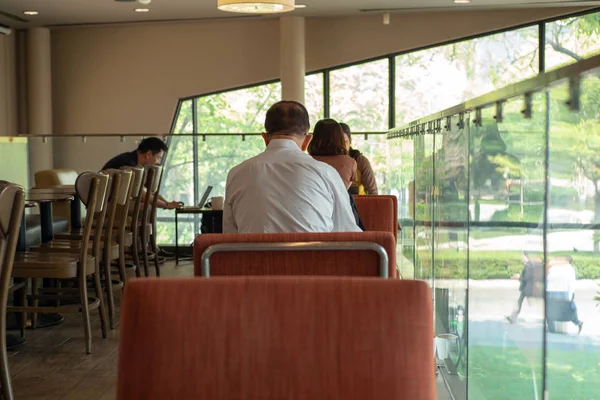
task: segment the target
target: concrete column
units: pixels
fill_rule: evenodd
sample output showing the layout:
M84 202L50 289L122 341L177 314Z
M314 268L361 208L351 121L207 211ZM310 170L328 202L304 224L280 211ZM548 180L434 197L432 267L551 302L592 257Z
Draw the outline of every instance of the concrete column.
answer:
M51 31L47 28L33 28L28 30L26 43L27 105L27 119L28 133L34 135L49 135L53 133L52 118L52 93L51 70ZM53 168L53 152L51 139L45 143L40 139L30 138L29 150L31 185L36 184L33 178L36 171Z
M17 134L17 102L16 77L15 34L9 35L0 35L0 136L13 136Z
M303 104L305 99L304 92L304 84L306 68L305 63L305 17L289 16L280 17L280 72L282 88L282 100L292 100L297 101Z

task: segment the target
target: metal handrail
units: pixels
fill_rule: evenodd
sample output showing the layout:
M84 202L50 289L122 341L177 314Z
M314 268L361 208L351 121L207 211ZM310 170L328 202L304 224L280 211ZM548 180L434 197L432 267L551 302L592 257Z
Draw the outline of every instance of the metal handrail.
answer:
M508 86L475 98L444 110L416 120L394 129L388 131L387 138L392 139L414 134L415 127L432 122L468 112L477 110L503 103L512 98L529 95L542 91L559 83L569 78L574 79L584 75L595 73L600 73L600 54L568 66L555 70L540 74L534 77Z
M203 277L210 277L210 257L214 254L222 252L263 251L314 251L337 250L353 251L370 250L378 254L379 258L379 276L384 279L388 279L388 255L385 249L380 244L372 242L277 242L275 243L224 243L212 245L206 248L202 254L200 262L201 266L201 272Z
M120 138L133 137L137 138L142 137L197 137L224 136L261 136L262 133L253 132L245 133L193 133L158 133L88 133L84 134L80 133L70 134L27 134L21 133L14 136L3 136L3 138L17 137L24 138L86 138L109 137L115 137ZM374 131L372 132L353 132L352 135L386 135L388 131Z

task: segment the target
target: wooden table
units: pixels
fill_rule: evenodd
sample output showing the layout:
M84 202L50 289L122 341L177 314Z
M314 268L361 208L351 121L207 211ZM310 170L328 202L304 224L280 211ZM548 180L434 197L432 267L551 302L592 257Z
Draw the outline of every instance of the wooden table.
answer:
M178 230L178 216L181 214L202 214L202 220L203 224L211 227L211 233L222 233L222 228L223 210L214 210L210 208L190 207L175 208L175 261L177 266L179 259ZM205 221L205 217L209 219L209 221Z
M71 228L72 230L81 228L81 210L80 199L76 192L75 185L58 185L50 188L32 188L30 193L43 194L56 194L69 195L73 196L73 200L71 202L71 207L70 211L71 217Z
M73 202L74 197L66 194L53 194L33 192L26 192L25 197L25 208L31 208L36 206L36 205L40 207L40 217L41 239L42 242L46 242L53 239L52 203L56 201L69 201ZM17 247L17 251L26 251L26 228L25 209L22 214L21 225Z

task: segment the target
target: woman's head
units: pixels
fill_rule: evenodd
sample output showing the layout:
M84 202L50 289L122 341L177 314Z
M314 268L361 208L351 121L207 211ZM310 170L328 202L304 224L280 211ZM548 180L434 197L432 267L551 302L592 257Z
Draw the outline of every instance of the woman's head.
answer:
M349 153L351 146L352 142L351 135L351 131L348 125L344 123L340 123L340 125L345 135L345 141L347 150Z
M332 119L322 119L315 126L312 140L307 148L310 155L317 156L348 155L348 150L346 146L345 135L339 123Z

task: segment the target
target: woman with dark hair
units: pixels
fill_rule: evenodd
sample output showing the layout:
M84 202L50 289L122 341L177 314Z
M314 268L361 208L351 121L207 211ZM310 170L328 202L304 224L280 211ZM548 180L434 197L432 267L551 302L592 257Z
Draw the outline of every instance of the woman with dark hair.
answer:
M315 126L312 140L308 147L308 153L317 160L328 164L337 170L345 184L347 189L351 186L352 182L356 180L357 163L354 159L348 156L348 151L345 144L345 136L341 126L334 119L324 119L317 122Z
M328 164L337 170L347 189L349 189L352 183L356 178L357 164L355 160L347 155L348 151L345 141L345 135L339 123L332 119L324 119L317 122L315 126L312 139L307 149L309 154L315 159ZM349 190L350 203L358 226L364 231L364 226L360 218L353 195Z
M352 186L350 190L351 193L363 195L365 194L374 195L378 195L378 190L374 172L368 159L358 150L352 148L351 130L348 125L344 123L339 123L346 137L346 148L350 157L356 160L357 164L357 179L353 180Z

